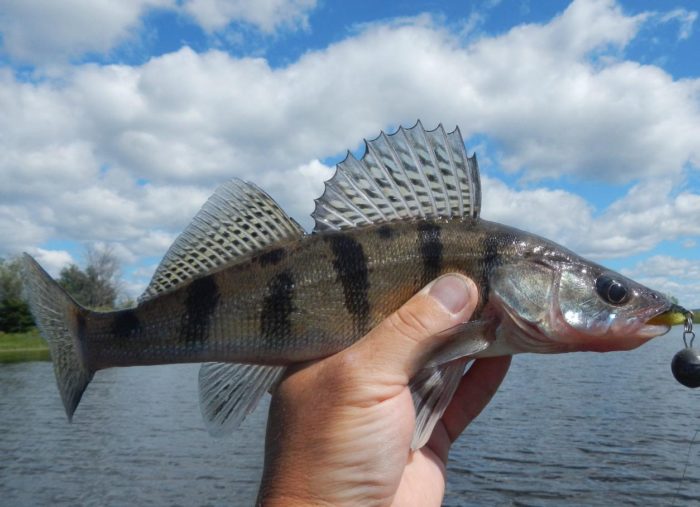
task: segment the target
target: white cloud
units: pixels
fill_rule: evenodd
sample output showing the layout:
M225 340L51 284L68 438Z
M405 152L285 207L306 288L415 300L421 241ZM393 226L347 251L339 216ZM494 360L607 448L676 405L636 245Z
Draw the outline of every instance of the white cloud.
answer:
M104 0L3 0L0 18L0 32L2 36L3 50L17 60L46 64L56 60L66 60L72 57L91 52L105 53L118 44L134 36L140 24L140 16L149 8L170 6L173 0L122 0L118 1Z
M284 204L285 211L291 216L295 217L302 226L308 230L313 229L313 222L310 216L314 209L314 199L318 198L323 192L324 187L323 182L329 179L333 175L334 169L323 164L319 160L314 160L309 163L284 171L272 171L261 174L261 179L256 183L274 198L279 195L279 201Z
M222 30L233 21L242 21L257 27L264 32L270 33L283 26L293 28L306 28L308 21L308 12L316 6L316 0L185 0L182 6L185 12L189 13L204 29L210 32Z
M690 11L680 8L678 8L661 15L660 20L663 23L671 21L678 21L679 25L678 40L687 40L692 34L694 24L699 14L695 11Z
M656 255L638 263L631 269L647 277L654 277L671 276L680 278L686 277L700 282L700 262L687 259L679 259L664 255Z
M144 14L153 9L169 10L189 16L207 32L223 31L231 22L243 22L251 25L269 35L282 28L292 29L307 28L308 14L316 5L316 0L185 0L181 2L174 0L1 0L0 5L0 31L3 51L16 61L32 63L50 69L56 65L89 53L106 54L124 42L138 42L143 28L141 22Z
M573 248L578 245L581 235L589 236L593 221L591 205L577 195L561 190L542 188L518 191L509 187L499 180L482 176L483 194L482 198L483 206L482 216L486 219L503 223L544 236Z
M485 216L541 233L587 255L602 257L625 255L650 249L660 241L700 235L688 222L697 224L699 195L673 192L672 183L681 181L683 171L700 165L700 78L675 80L660 68L624 60L622 51L648 16L627 16L610 0L577 1L549 23L519 26L499 36L484 36L465 43L428 16L372 25L326 48L309 52L285 67L273 68L263 58L237 58L217 50L198 54L188 48L153 58L141 66L88 64L72 67L40 83L22 82L9 71L0 69L0 198L0 237L6 238L0 252L12 252L58 238L121 244L125 259L161 255L218 183L234 176L255 182L272 194L297 219L307 216L331 171L317 161L359 145L359 140L397 123L408 125L420 117L428 128L442 121L448 129L458 123L464 135L484 134L495 140L500 152L489 154L513 172L526 167L525 179L566 176L588 180L640 183L608 210L597 210L576 194L551 188L517 191L492 178L485 180ZM133 2L127 5L135 12L153 3ZM32 18L20 18L16 25L27 28ZM312 7L299 7L296 20Z
M0 256L4 257L10 255L14 255L31 246L39 244L48 240L54 231L46 224L46 215L35 216L30 213L25 204L21 205L7 205L0 203ZM40 211L48 211L44 209Z
M700 260L681 259L663 255L657 255L641 261L631 268L623 270L623 274L634 277L639 281L677 298L680 304L690 309L700 309Z
M42 266L50 274L54 277L58 276L62 268L75 262L70 253L64 250L50 250L39 248L33 248L28 251Z
M590 63L588 55L628 42L644 16L626 17L609 1L577 2L547 25L525 25L498 37L483 37L465 48L456 45L453 34L438 27L427 17L385 25L379 24L323 50L311 52L285 68L272 69L264 59L236 58L214 50L200 55L187 48L159 57L139 67L86 65L78 67L59 82L40 85L13 82L6 77L4 84L13 92L7 101L36 100L52 119L45 124L21 107L11 108L6 118L19 132L7 147L12 151L21 143L34 154L75 143L71 153L86 160L71 165L94 171L98 165L123 168L153 181L217 182L226 174L251 175L261 170L284 170L342 150L390 123L410 123L420 116L428 126L442 120L448 125L460 124L464 134L487 133L500 141L502 163L512 171L526 166L528 178L568 174L621 182L642 177L679 174L685 163L699 165L700 109L700 79L674 80L660 68L623 61ZM34 132L54 126L56 130L40 136ZM342 114L326 114L342 108ZM101 164L87 160L96 156Z
M630 255L649 250L662 241L679 239L691 236L700 236L700 224L697 219L700 214L700 195L688 192L675 195L668 181L649 181L633 187L627 195L610 206L596 221L595 235L599 238L598 244L610 257Z
M652 181L634 186L626 195L612 203L603 213L597 214L592 206L579 196L567 191L542 188L519 191L508 187L501 181L485 177L483 181L483 218L512 225L556 241L586 257L599 260L633 255L650 250L662 241L685 240L689 237L700 237L700 195L688 192L675 194L669 182Z

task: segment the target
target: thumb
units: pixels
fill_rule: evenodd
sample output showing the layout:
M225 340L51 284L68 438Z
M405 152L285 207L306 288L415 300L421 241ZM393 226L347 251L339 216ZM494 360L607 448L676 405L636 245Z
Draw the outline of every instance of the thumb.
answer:
M355 358L366 367L362 370L382 375L397 376L400 383L406 383L422 366L431 353L445 338L436 335L461 323L467 322L475 309L478 299L478 291L473 281L466 277L456 274L447 274L430 283L353 346Z

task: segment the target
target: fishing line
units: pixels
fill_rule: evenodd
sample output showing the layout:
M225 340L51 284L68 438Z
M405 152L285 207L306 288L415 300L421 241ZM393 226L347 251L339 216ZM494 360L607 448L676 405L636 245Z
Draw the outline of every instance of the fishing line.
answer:
M675 493L673 502L672 507L675 507L681 487L685 479L688 466L690 461L690 457L692 446L695 442L697 436L700 431L700 429L696 430L692 439L689 445L688 450L687 457L682 476Z
M692 349L695 337L695 333L693 331L693 313L689 311L686 315L683 336L683 340L686 352L693 351L696 356L698 352ZM685 479L690 459L691 451L700 430L699 428L695 432L688 447L688 449L686 461L681 479L676 490L672 507L674 507L678 498L679 493ZM674 370L674 376L676 376L677 380L682 381L677 377L676 365L672 365L672 369ZM681 382L690 387L694 387L697 385L692 385L685 382ZM674 362L677 360L674 356ZM693 373L697 373L697 371L693 371Z

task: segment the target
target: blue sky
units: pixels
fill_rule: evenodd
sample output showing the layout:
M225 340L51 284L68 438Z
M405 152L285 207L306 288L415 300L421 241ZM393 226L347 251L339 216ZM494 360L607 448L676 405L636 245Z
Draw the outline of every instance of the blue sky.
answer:
M82 263L85 245L111 248L124 264L125 294L135 298L142 291L160 257L219 182L234 176L257 182L308 228L314 200L347 148L358 153L363 138L421 119L426 127L458 125L481 163L484 191L484 217L537 232L679 298L689 306L700 307L700 65L697 3L595 0L564 1L390 2L287 0L132 0L120 2L25 0L0 0L0 176L0 257L30 251L55 274L68 262Z

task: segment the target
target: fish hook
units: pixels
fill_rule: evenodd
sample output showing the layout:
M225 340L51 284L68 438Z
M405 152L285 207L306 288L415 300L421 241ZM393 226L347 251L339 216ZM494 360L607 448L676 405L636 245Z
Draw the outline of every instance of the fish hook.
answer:
M687 312L684 326L683 339L686 348L692 347L695 337L695 333L693 330L693 313L689 311Z

